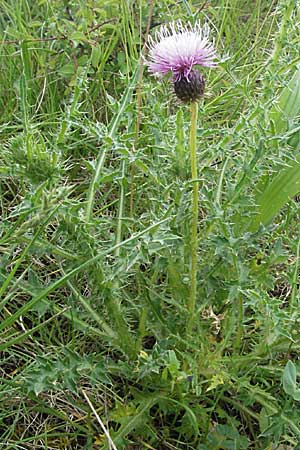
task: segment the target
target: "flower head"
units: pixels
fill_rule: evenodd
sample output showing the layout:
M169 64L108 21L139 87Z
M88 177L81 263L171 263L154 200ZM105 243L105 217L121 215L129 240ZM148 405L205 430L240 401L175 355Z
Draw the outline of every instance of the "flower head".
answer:
M173 78L175 93L184 101L194 100L202 95L204 91L204 80L201 74L194 70L194 66L215 67L217 55L213 45L209 40L209 29L207 23L203 28L198 21L193 27L189 22L185 27L180 20L161 27L159 31L156 31L154 40L150 35L148 42L149 56L147 63L149 70L152 74L160 76L165 75L170 72L173 74ZM192 91L189 99L189 93L185 90L191 87L188 83L193 84L191 91ZM180 96L182 89L184 90L184 95Z

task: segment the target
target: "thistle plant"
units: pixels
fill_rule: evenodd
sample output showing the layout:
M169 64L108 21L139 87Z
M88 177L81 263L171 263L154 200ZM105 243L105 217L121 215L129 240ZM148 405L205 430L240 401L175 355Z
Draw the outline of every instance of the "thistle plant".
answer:
M191 245L190 274L190 293L187 305L189 316L187 331L191 330L194 322L195 308L197 297L197 263L198 241L198 196L199 186L197 170L197 147L196 138L197 134L198 100L204 95L205 85L205 78L194 66L211 67L216 67L217 55L213 44L209 39L210 30L207 24L202 27L199 21L194 25L188 23L184 26L180 20L161 27L155 34L154 39L150 36L148 40L149 53L148 66L150 73L158 77L171 73L174 91L179 100L190 105L191 118L190 131L190 149L192 196L191 200L192 208L192 217L190 241Z

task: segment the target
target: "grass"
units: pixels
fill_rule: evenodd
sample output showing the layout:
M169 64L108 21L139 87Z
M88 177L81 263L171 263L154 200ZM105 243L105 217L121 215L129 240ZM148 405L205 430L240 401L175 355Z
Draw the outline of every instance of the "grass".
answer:
M4 0L0 20L0 196L1 220L0 243L0 353L0 449L178 449L189 450L296 449L300 438L299 390L297 378L299 371L299 187L299 7L291 0L244 0L134 2L89 0L84 2ZM197 295L192 325L188 326L190 285L191 179L189 153L189 108L178 104L167 80L157 82L143 68L141 54L150 25L150 34L163 21L208 19L220 54L227 56L216 71L205 70L206 97L199 107L197 134L197 160L199 190L197 280Z

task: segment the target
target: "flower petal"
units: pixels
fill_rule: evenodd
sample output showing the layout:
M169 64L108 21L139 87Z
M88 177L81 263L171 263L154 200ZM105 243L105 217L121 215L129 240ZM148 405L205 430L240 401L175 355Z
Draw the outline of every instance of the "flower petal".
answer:
M151 73L157 75L164 75L171 71L174 75L175 79L180 79L181 75L187 78L194 65L199 65L207 67L216 67L217 54L212 43L209 40L209 28L207 24L202 28L198 21L193 27L189 22L185 27L181 21L173 22L168 25L163 25L155 34L154 40L151 36L148 41L149 55L147 63Z

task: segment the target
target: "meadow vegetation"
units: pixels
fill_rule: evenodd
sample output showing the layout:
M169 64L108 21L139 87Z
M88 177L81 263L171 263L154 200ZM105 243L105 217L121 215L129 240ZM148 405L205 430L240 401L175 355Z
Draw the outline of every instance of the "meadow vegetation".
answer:
M300 8L297 0L158 0L70 0L2 0L0 20L0 197L1 222L0 237L0 449L196 450L297 449L300 441L299 328L300 323L299 286L300 230L299 226L300 150ZM152 33L161 24L176 20L209 22L218 52L224 57L217 70L203 69L207 86L204 100L200 102L197 132L197 150L199 182L199 208L198 291L194 325L190 327L187 306L190 284L191 180L189 154L189 108L177 101L167 79L158 81L149 75L141 57L148 31Z

